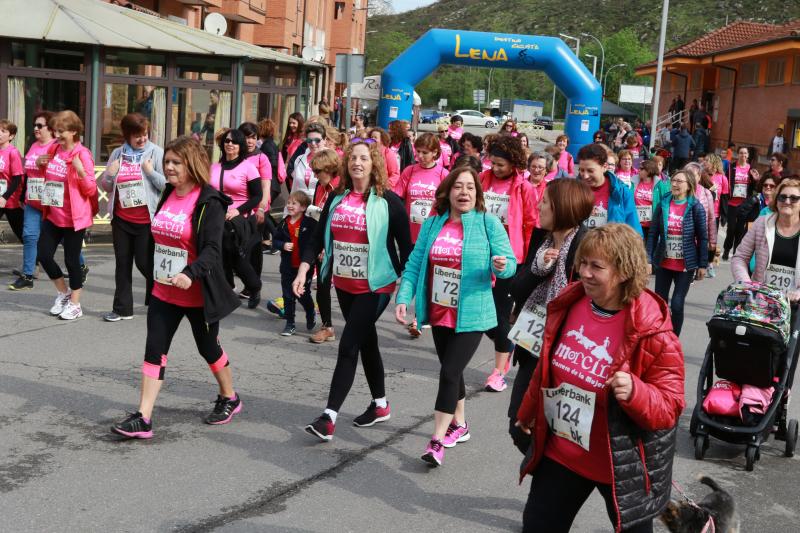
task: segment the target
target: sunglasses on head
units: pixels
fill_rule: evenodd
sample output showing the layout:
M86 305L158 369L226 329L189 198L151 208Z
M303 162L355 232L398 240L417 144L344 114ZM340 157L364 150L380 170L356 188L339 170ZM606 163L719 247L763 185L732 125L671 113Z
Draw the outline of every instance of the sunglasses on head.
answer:
M308 144L318 144L322 143L323 139L319 138L306 138L305 141Z
M796 195L779 194L777 197L777 201L783 203L787 203L794 204L800 201L800 196Z
M352 144L361 143L371 144L376 142L376 140L372 138L364 138L356 137L352 139L351 139L350 143Z

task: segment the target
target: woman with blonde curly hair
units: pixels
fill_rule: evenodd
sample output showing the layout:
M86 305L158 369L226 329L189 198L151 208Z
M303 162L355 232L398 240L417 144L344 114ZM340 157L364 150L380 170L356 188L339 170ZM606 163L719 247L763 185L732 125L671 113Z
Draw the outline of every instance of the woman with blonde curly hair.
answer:
M640 235L627 225L612 223L589 231L578 247L575 258L581 282L569 285L553 300L548 303L540 359L517 414L517 426L532 437L531 456L521 471L522 476L531 474L531 488L523 516L523 531L568 532L577 513L596 488L602 496L614 530L641 533L653 531L652 521L669 503L672 466L678 420L684 406L684 361L680 343L670 327L670 313L664 301L646 287L650 272Z
M306 427L306 431L324 441L332 440L337 415L353 383L360 354L365 373L373 400L365 412L354 419L354 426L365 427L390 419L390 411L385 392L383 367L375 324L387 306L411 249L409 222L404 203L388 186L382 151L377 143L360 140L348 146L341 180L335 194L330 196L322 210L314 236L301 252L302 260L292 289L299 298L305 289L306 278L320 253L325 251L318 277L327 281L330 276L346 323L339 341L338 355L326 408L323 414Z

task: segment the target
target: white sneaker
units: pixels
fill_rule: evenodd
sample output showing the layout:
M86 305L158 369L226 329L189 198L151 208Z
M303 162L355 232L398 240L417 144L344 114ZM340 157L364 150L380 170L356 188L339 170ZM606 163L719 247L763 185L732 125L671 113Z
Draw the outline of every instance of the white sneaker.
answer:
M50 310L50 314L53 316L57 316L61 314L64 310L66 305L69 301L70 297L70 293L61 293L59 292L57 296L53 305Z
M73 320L82 317L82 310L80 304L74 304L70 301L68 301L63 311L59 316L60 319L65 320Z

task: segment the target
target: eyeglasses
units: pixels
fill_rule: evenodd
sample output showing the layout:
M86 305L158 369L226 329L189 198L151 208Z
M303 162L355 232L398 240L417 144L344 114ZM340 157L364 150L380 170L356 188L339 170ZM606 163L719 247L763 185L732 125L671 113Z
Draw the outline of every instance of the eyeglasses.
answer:
M305 141L308 144L318 144L322 143L323 139L319 138L306 138Z
M779 194L778 196L777 194L777 201L783 203L787 203L794 204L798 202L800 202L800 196L794 195Z
M230 138L226 138L225 140L224 138L223 144L236 144L234 140Z
M46 128L47 126L47 124L43 123L34 123L33 126L34 129L39 129Z
M353 144L360 143L371 144L376 142L376 140L372 138L367 138L355 137L351 139L350 143Z
M768 184L764 184L762 187L762 189L767 190L775 189L776 187L776 185Z
M687 180L683 179L677 179L673 178L669 180L671 181L670 182L675 184L686 183L687 183Z

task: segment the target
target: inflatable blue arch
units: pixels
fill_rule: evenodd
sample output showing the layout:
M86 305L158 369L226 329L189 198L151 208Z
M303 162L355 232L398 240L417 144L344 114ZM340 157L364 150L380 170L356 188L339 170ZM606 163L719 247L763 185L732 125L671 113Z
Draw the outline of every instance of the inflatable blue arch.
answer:
M412 116L413 92L415 86L442 64L498 68L539 70L545 72L567 98L565 132L570 138L569 150L574 156L582 145L592 142L593 132L599 129L602 90L598 82L564 42L554 37L532 36L438 29L431 29L382 71L378 121L380 126L386 128L391 120L410 120Z

